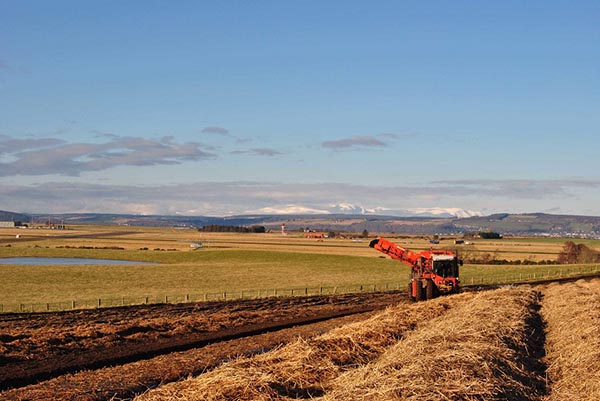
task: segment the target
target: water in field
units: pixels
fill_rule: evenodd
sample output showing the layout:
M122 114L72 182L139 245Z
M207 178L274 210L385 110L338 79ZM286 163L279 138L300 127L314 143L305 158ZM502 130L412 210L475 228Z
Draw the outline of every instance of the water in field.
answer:
M129 261L106 259L84 258L65 258L33 257L12 257L10 258L0 258L0 264L32 265L127 265L154 264L150 262Z

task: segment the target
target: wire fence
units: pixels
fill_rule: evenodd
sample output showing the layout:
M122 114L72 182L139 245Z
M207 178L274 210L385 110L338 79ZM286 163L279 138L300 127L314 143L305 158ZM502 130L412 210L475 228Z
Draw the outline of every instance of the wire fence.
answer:
M554 280L559 280L563 278L582 277L599 274L600 272L600 265L580 265L565 267L558 265L554 265L544 268L538 268L530 272L512 272L481 276L477 277L473 276L461 279L462 286L492 285L496 284L500 285L504 284L508 285L510 284L527 283Z
M273 297L287 297L308 296L374 292L399 290L406 287L406 283L387 283L383 284L373 284L338 286L302 287L294 288L245 290L214 292L192 293L173 295L159 295L139 297L132 297L81 299L60 302L0 304L0 313L20 312L51 312L84 309L155 304L167 304L190 303L214 301L243 300L268 298Z
M269 298L270 297L288 297L343 294L403 290L407 288L407 282L394 283L336 286L303 287L279 289L263 289L179 294L136 297L130 296L87 299L75 299L68 301L40 303L10 303L0 304L0 313L51 312L85 309L156 304L170 304ZM505 285L553 280L558 280L562 278L581 277L600 274L600 265L565 267L555 266L545 269L537 269L531 272L502 273L502 274L479 276L468 276L462 279L461 285L465 287L485 285Z

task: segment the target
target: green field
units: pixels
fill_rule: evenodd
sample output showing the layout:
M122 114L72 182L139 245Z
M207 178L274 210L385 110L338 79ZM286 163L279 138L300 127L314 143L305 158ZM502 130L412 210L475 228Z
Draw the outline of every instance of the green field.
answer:
M65 301L73 299L156 296L222 292L238 292L242 290L273 289L287 289L305 287L381 284L405 281L408 269L398 263L378 258L268 251L207 251L196 252L144 253L144 260L168 260L172 262L153 265L102 266L28 266L6 265L0 267L2 278L0 303L35 303ZM81 257L86 252L77 252Z
M368 242L331 240L318 242L299 237L260 236L239 234L229 235L215 235L210 238L212 248L190 251L188 241L195 240L196 232L139 228L134 232L117 231L112 227L86 227L79 241L73 232L66 238L55 233L45 233L25 242L9 241L9 234L4 237L5 245L0 247L0 257L23 256L54 257L74 257L116 259L159 263L155 265L88 266L34 266L0 265L0 305L39 304L62 302L104 300L128 298L132 304L148 296L149 302L158 302L167 296L170 301L185 300L186 295L191 294L190 298L201 299L203 294L245 294L263 294L277 290L280 295L292 290L328 288L328 294L332 289L354 291L373 288L404 288L408 280L409 268L399 262L389 259L368 247ZM592 265L577 266L537 265L464 265L461 272L462 285L503 283L561 277L574 273L594 273L600 267ZM534 238L498 242L482 241L477 247L481 250L498 248L505 254L515 254L517 258L528 251L533 254L541 252L554 257L560 249L561 241ZM407 247L415 249L428 247L425 240L411 239ZM125 249L78 249L82 243L89 248L98 245L104 248L126 245ZM139 250L140 245L151 244L149 249L173 249L177 245L179 250ZM107 230L114 230L100 237L91 239L89 233L102 233Z

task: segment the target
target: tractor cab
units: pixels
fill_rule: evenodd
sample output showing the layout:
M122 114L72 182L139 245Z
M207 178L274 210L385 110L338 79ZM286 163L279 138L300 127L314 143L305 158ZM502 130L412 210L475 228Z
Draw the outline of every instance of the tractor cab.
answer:
M432 269L435 274L444 278L453 277L459 277L459 264L458 260L456 256L448 255L433 255L432 262Z

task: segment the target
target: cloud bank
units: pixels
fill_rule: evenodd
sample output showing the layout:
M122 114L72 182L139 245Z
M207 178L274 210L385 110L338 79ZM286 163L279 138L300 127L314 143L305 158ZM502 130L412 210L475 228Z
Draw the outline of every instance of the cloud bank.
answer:
M454 208L465 209L470 212L514 212L550 210L572 213L586 209L585 204L575 195L583 190L598 196L599 180L500 181L477 180L431 183L420 186L371 186L340 183L294 184L259 182L204 182L172 185L146 186L107 185L70 183L47 183L34 186L22 185L0 185L0 203L2 209L23 212L46 212L65 213L72 212L207 215L219 216L236 214L301 212L324 213L372 213L398 215L410 211L417 213L421 210L439 210L450 211ZM584 213L600 215L600 210ZM530 187L528 192L521 187Z
M31 175L38 175L55 174L69 176L77 176L84 171L98 171L120 166L145 166L179 164L188 161L196 161L214 158L216 155L201 149L201 144L193 142L181 143L176 143L172 137L165 137L158 139L151 139L136 137L123 137L110 135L107 142L101 143L68 143L62 140L54 138L41 138L21 139L4 136L0 136L0 167L0 176Z

